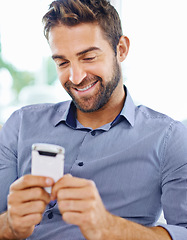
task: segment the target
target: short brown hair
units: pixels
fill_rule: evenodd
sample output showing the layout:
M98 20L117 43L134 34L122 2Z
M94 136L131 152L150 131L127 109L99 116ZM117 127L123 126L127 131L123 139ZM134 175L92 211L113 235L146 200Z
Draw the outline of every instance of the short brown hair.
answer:
M109 1L105 0L58 0L52 2L49 7L49 11L45 14L43 18L44 28L44 34L48 41L49 32L51 28L60 24L69 26L73 26L77 25L81 23L97 23L101 28L103 32L105 37L109 42L116 55L117 44L118 45L120 37L123 35L122 31L121 22L118 14L115 8L111 5Z

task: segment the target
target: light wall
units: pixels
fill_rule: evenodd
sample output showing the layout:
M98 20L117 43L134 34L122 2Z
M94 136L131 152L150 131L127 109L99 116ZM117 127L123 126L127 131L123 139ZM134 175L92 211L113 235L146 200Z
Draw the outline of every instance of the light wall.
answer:
M187 106L186 108L187 98L186 90L187 76L187 35L186 26L187 22L186 5L186 0L129 0L113 0L112 3L118 8L122 21L124 35L128 36L131 44L129 54L124 64L124 76L125 82L137 104L143 104L158 111L165 113L175 119L180 120L187 119Z

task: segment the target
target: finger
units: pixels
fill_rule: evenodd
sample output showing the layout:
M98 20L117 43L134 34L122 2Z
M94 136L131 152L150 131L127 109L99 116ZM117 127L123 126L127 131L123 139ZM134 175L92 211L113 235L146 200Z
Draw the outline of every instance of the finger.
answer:
M96 189L91 186L84 186L86 187L78 188L65 188L59 189L59 191L57 193L57 200L73 200L90 199L95 199L96 195Z
M10 207L9 210L11 215L22 217L27 215L34 214L38 214L36 213L43 214L43 212L44 212L46 208L46 203L45 205L44 201L33 201L31 202L22 203L21 205L15 206Z
M30 227L35 225L41 222L42 218L42 214L38 213L36 213L32 214L26 215L20 218L17 217L17 218L14 217L15 220L13 220L11 225L14 230L18 229L19 231L23 230L23 232L25 228L30 228Z
M36 213L34 214L27 215L21 219L23 219L23 222L27 222L26 223L28 226L33 225L35 225L41 222L42 218L42 214Z
M24 189L34 187L48 187L53 185L54 184L54 180L52 178L48 177L39 176L29 175L25 175L17 180L11 185L10 190L11 191L23 190Z
M87 186L95 186L94 182L90 180L79 178L73 177L70 175L63 175L65 176L60 179L60 180L56 182L52 188L51 197L53 200L56 199L57 195L57 192L60 190L58 189L69 188L81 188Z
M91 181L86 179L74 177L72 175L68 174L66 175L65 175L60 179L57 181L53 187L54 189L58 188L59 184L60 186L60 187L64 188L73 187L82 187L88 185L88 183Z
M62 215L66 212L79 212L79 213L88 211L89 210L94 210L96 206L96 203L94 201L84 200L64 200L62 201L58 201L58 206L60 211Z
M34 187L33 188L23 189L25 190L14 191L10 192L8 196L8 203L11 205L16 205L20 203L22 203L30 201L42 200L43 201L47 204L50 202L50 196L43 188L39 187Z
M83 224L85 223L83 222L87 223L87 220L86 215L83 214L78 212L65 212L62 216L63 220L67 223L72 224L79 226L81 226Z

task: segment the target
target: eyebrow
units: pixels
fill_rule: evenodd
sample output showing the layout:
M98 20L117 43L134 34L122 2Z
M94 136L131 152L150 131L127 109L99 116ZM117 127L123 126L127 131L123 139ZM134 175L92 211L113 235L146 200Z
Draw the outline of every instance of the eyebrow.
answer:
M76 56L80 56L85 54L89 52L96 51L101 51L101 49L97 47L89 47L89 48L82 51L76 54ZM52 55L52 58L53 60L58 59L65 59L67 58L63 55L54 54L56 55Z

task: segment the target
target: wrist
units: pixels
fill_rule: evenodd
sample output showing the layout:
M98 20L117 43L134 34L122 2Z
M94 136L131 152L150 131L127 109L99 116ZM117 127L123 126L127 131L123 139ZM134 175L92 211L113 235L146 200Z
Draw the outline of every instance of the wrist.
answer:
M108 212L107 221L106 227L103 230L101 236L98 240L107 240L122 239L122 235L126 240L125 236L126 228L126 220L120 217L113 215L112 214Z
M2 222L3 220L2 231L2 238L0 238L0 239L5 240L22 240L19 238L17 238L15 233L14 232L14 231L11 226L8 219L8 213L6 212L1 215Z

